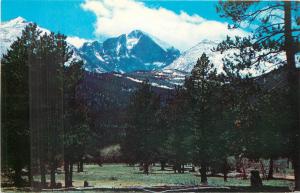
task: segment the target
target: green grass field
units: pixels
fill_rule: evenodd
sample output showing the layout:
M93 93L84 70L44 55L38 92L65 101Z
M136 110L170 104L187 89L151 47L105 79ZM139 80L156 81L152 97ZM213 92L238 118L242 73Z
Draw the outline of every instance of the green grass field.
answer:
M83 186L84 179L88 181L90 185L98 187L136 187L140 186L144 187L159 186L163 186L165 185L169 186L188 185L200 185L200 178L195 175L196 173L185 172L184 174L176 174L172 171L161 171L159 166L152 167L152 172L148 175L142 174L138 167L130 167L126 165L120 164L106 164L101 167L97 165L85 165L84 170L86 172L80 173L74 172L74 176L73 178L75 186ZM222 177L208 177L208 185L213 186L250 186L250 180L242 180L234 178L229 178L228 182L224 182ZM285 180L266 180L262 183L267 186L291 186L293 182ZM65 175L57 175L57 179L63 181Z
M76 187L82 187L85 180L89 182L89 185L99 188L138 188L142 187L167 186L191 186L200 185L200 177L195 175L196 173L185 172L184 174L176 174L172 171L160 171L160 167L156 166L152 167L151 173L148 175L143 174L138 167L130 167L124 164L105 164L101 167L97 165L84 165L84 172L78 173L75 170L73 178L73 185ZM224 182L222 177L208 177L208 186L224 186L245 187L250 186L250 180L243 180L235 178L228 178L228 182ZM286 180L264 180L263 183L265 186L284 187L289 187L293 186L293 182ZM64 174L57 174L57 182L63 183L64 179ZM38 180L38 176L36 176L36 180ZM90 193L92 191L84 191ZM78 193L79 191L75 191Z

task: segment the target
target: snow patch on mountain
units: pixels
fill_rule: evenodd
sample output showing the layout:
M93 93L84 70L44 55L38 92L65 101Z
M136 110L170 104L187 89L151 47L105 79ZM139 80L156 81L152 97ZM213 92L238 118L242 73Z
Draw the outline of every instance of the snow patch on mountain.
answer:
M223 58L234 58L234 55L239 51L236 49L229 50L222 53L213 50L213 48L216 48L219 42L209 40L205 40L200 42L196 45L188 50L182 53L180 57L179 57L172 63L168 66L164 68L165 71L172 70L177 70L186 72L190 73L200 57L204 52L208 56L210 61L215 67L218 73L223 73ZM273 61L269 62L261 62L258 68L254 66L252 68L243 70L241 75L246 75L250 73L253 76L258 76L265 73L269 72L277 68L282 65L286 59L285 53L283 52L278 55L279 56L274 56ZM268 52L268 50L263 50L260 54ZM299 59L295 63L300 67ZM295 59L297 60L297 54Z
M131 49L138 43L139 39L137 38L127 38L127 49L130 50Z
M168 90L172 89L173 89L173 88L163 85L162 85L155 83L151 83L151 86L158 87L166 89L170 89Z
M155 82L149 82L151 86L156 87L167 89L172 89L174 88L165 85L159 84ZM138 83L142 83L144 80L134 78L127 76L125 77L130 80Z
M144 81L130 77L125 77L128 79L135 82L142 83Z
M98 52L95 52L95 56L98 57L96 58L103 62L105 62L105 61L102 57Z

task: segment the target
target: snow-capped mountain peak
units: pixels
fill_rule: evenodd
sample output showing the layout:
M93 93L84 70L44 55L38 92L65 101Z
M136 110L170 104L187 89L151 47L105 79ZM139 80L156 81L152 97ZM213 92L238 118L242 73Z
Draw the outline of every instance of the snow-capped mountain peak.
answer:
M156 41L143 31L139 30L134 30L127 34L123 34L116 37L109 38L102 43L97 42L89 43L85 43L79 50L80 55L86 62L86 69L90 71L95 71L95 69L102 69L106 72L119 72L123 73L128 72L144 70L154 70L161 69L166 66L170 64L173 60L177 58L180 54L178 50L174 48L166 50L159 45Z
M1 42L0 53L0 59L4 53L5 55L10 46L16 39L22 35L22 31L29 22L25 22L27 21L25 19L21 17L17 17L17 18L11 20L0 24L0 34L1 34L0 38Z
M132 33L126 34L126 42L127 46L126 46L128 50L130 50L138 43L140 39L143 34L143 32L139 30L133 30L135 31L130 32Z
M164 68L167 69L176 69L181 71L190 72L191 72L199 57L200 58L202 54L202 53L206 53L211 61L215 64L222 64L222 55L217 54L213 52L212 53L212 49L218 45L218 42L213 41L205 39L193 47L182 53L180 57L178 58L172 63L168 66ZM222 70L221 67L217 70Z
M128 34L129 37L138 39L142 36L148 36L150 38L158 45L163 49L166 51L169 49L173 49L174 47L166 42L148 33L141 30L134 30Z
M205 39L193 47L186 51L182 53L183 54L172 63L168 66L163 69L166 70L174 70L174 69L190 73L195 65L197 61L201 56L204 52L208 56L210 61L216 69L218 73L224 72L223 67L223 58L234 58L234 55L240 51L235 49L228 50L222 53L217 51L213 51L213 48L217 48L218 42ZM244 75L251 74L251 76L258 76L268 72L275 69L281 65L285 59L285 55L283 52L276 56L274 56L274 61L268 61L262 62L259 69L254 66L248 69L244 69L241 73ZM297 54L296 57L296 66L300 66L299 63L299 59L297 62ZM260 54L264 53L269 50L262 50Z
M17 18L10 20L6 22L2 22L0 25L0 35L1 33L0 39L1 43L0 50L0 60L4 54L6 54L8 49L10 49L11 44L15 41L22 35L22 32L28 24L33 23L28 21L25 18L21 17L17 17ZM68 43L70 48L71 49L75 51L72 56L71 60L78 60L80 59L76 52L76 45L74 45L67 40ZM45 33L49 34L50 30L37 26L37 29L41 31L41 36ZM70 61L66 63L67 66ZM72 37L75 38L77 37Z
M13 19L7 22L2 23L5 25L12 25L26 23L26 19L22 17L19 16L19 17Z
M130 32L127 36L131 38L139 38L144 35L146 34L146 33L140 30L134 30Z

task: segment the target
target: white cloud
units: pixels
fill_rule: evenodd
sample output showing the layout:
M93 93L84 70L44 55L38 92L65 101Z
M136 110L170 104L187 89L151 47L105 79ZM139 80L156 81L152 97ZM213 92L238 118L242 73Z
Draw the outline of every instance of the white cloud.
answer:
M217 41L223 39L228 35L232 36L239 35L246 35L247 33L242 30L228 30L227 25L229 24L206 19L198 15L190 15L183 11L178 14L170 10L161 7L159 8L151 8L147 7L141 2L130 0L84 0L86 1L80 5L84 10L93 12L97 18L95 25L94 23L95 30L94 32L96 36L116 36L124 33L128 33L136 29L141 30L153 35L162 40L163 40L181 50L185 50L193 46L204 39L208 39Z
M74 36L68 36L66 40L66 41L77 48L80 48L85 42L89 42L92 40L89 40L81 38Z

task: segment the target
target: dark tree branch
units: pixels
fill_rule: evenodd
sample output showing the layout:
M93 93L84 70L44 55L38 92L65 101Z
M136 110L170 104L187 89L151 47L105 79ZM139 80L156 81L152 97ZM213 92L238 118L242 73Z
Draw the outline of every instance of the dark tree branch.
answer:
M250 14L246 14L244 15L246 18L251 17L256 17L256 15L258 15L266 11L273 10L274 10L274 8L282 7L283 9L283 5L277 4L278 5L269 6L263 9L259 9L256 11Z
M284 32L283 28L282 30L278 31L275 32L269 35L264 36L259 39L258 39L252 44L257 44L267 40L267 39L271 39L270 38L279 34L285 33Z

